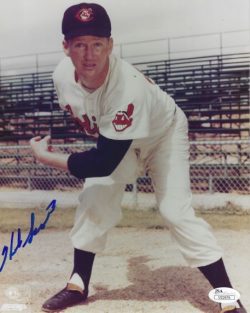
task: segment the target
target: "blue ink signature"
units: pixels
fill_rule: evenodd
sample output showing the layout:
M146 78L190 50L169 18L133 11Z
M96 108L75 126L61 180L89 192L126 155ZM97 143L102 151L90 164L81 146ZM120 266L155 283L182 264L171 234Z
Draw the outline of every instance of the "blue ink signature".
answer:
M24 248L27 244L31 244L33 240L33 237L37 235L40 231L41 230L45 229L47 223L49 219L51 214L53 213L56 208L56 200L52 200L51 202L46 209L47 213L45 220L37 227L34 227L35 221L35 213L33 212L31 213L30 220L30 228L29 232L25 241L23 242L20 228L18 228L17 232L17 236L16 245L14 248L14 240L15 234L13 231L11 234L10 243L10 247L9 247L5 245L2 250L2 256L4 257L2 263L0 267L0 271L1 273L4 267L8 256L10 261L17 252L19 248Z

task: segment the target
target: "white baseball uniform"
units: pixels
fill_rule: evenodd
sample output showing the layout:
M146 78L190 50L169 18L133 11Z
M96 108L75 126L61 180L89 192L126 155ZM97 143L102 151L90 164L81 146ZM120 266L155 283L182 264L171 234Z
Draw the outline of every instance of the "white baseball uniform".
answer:
M203 220L195 216L191 203L192 196L190 188L189 165L189 148L187 120L182 110L178 107L170 96L128 63L113 55L110 58L109 72L103 85L91 94L85 90L75 79L75 70L70 58L63 59L56 68L53 76L59 100L60 106L71 113L77 123L86 134L96 137L100 134L111 139L118 140L133 139L132 144L121 162L110 176L105 177L87 178L79 198L79 205L77 209L73 228L70 234L74 248L98 253L104 249L108 231L119 222L121 215L121 210L120 206L126 184L135 181L139 174L139 170L142 166L149 174L152 179L159 209L165 219L170 231L187 263L193 267L205 266L214 262L222 257L222 252L210 230L210 226Z

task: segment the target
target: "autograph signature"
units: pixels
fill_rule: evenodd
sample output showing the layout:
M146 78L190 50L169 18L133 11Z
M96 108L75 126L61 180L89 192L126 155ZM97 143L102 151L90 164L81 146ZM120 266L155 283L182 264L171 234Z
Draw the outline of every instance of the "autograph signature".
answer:
M27 244L31 244L33 240L33 237L37 235L40 231L40 230L45 229L47 223L49 219L51 214L53 213L56 208L56 201L55 199L51 201L51 202L46 209L47 213L45 220L37 227L34 227L35 221L35 213L33 212L31 213L30 220L30 230L24 242L21 237L21 233L22 235L20 228L18 228L17 233L16 246L14 243L15 234L13 231L11 234L10 242L10 246L5 245L2 250L2 256L4 257L2 263L0 267L0 271L1 273L5 265L8 256L10 261L17 252L19 248L24 248Z

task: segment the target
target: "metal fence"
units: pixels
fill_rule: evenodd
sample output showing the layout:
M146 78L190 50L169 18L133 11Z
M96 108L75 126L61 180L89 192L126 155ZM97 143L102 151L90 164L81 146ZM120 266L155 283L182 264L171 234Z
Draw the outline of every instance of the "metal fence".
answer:
M190 168L191 184L193 193L212 193L216 192L246 194L250 193L250 141L245 140L239 141L201 141L191 142L190 149ZM80 190L82 187L82 181L73 177L67 173L45 166L35 160L32 154L29 146L0 146L0 191L7 188L11 190L47 190L70 191ZM154 190L149 176L145 173L143 177L138 177L134 183L126 186L125 193L128 197L124 199L131 204L131 198L135 203L140 202L140 206L148 205L154 195ZM53 145L55 150L67 153L86 150L93 146L93 144L75 144L65 145Z

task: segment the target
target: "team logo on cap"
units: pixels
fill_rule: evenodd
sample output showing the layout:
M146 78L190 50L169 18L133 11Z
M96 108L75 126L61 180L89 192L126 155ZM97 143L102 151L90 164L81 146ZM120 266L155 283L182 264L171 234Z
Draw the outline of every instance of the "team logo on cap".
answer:
M119 111L117 112L115 117L112 122L112 123L114 127L117 132L120 132L126 129L132 125L132 121L133 121L132 115L134 110L134 106L131 102L128 106L127 111Z
M85 8L81 9L81 10L77 12L76 17L76 18L82 22L88 22L92 20L93 20L94 16L94 14L92 8Z

